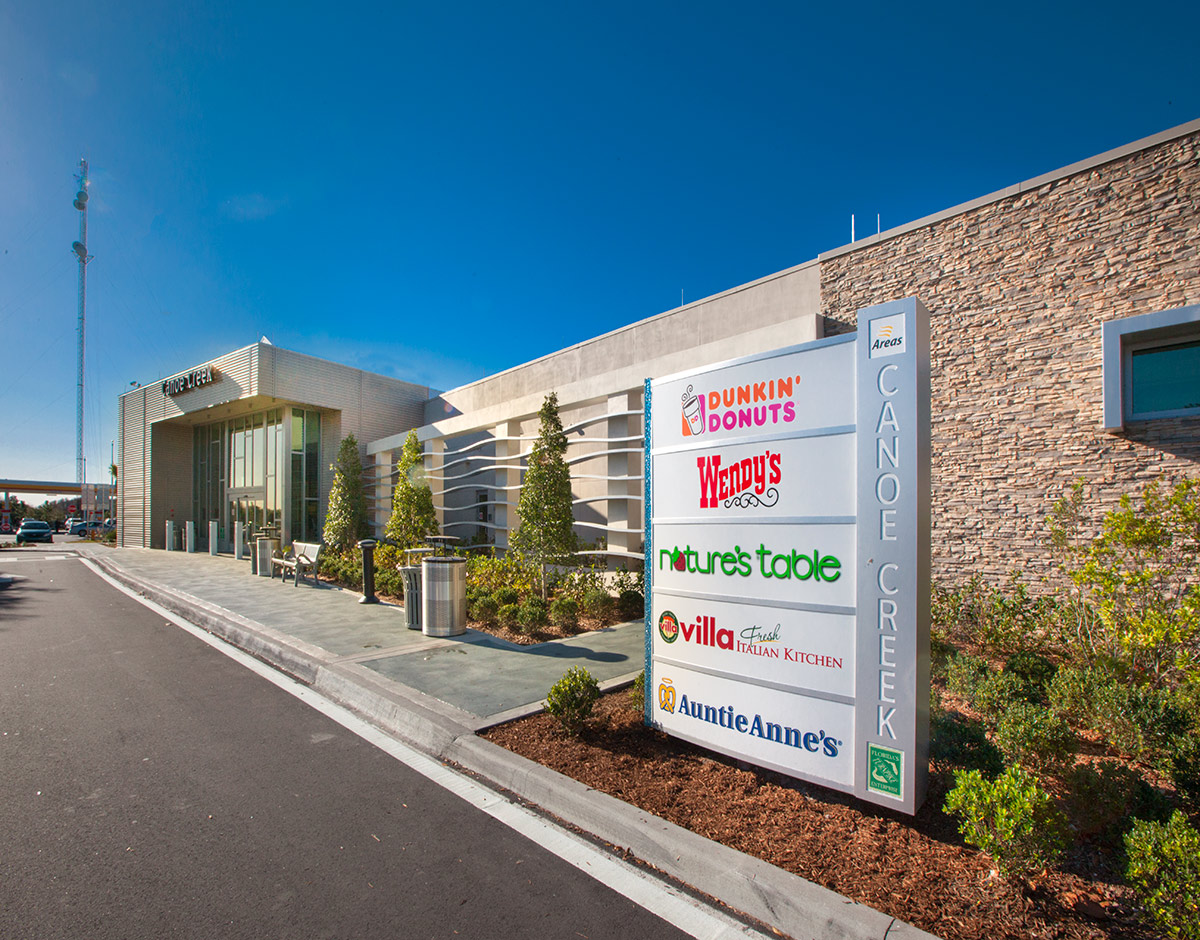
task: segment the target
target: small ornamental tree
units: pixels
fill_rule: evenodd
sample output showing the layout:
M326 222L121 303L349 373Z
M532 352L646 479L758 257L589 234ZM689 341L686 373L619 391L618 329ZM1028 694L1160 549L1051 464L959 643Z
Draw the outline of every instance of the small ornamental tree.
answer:
M334 478L329 497L323 536L325 543L331 548L340 552L353 548L359 540L369 536L364 488L362 480L363 468L355 435L350 435L341 442L336 462L333 466Z
M518 505L520 524L510 539L513 548L536 564L540 572L541 597L546 597L546 565L566 560L576 549L572 503L570 472L565 460L567 440L560 420L556 393L547 396L539 413L540 421L539 433L529 458Z
M1138 502L1123 494L1118 507L1104 515L1100 534L1089 541L1083 533L1086 501L1082 482L1056 504L1050 518L1051 543L1060 555L1059 566L1077 587L1081 608L1092 613L1080 618L1075 645L1090 661L1113 661L1147 677L1154 685L1171 685L1180 678L1200 674L1200 587L1194 575L1200 563L1200 479L1182 479L1169 489L1150 482Z
M426 480L421 448L415 431L409 430L397 467L398 478L393 492L392 513L385 529L385 536L397 543L397 549L404 550L420 546L427 535L434 534L439 530L431 490Z

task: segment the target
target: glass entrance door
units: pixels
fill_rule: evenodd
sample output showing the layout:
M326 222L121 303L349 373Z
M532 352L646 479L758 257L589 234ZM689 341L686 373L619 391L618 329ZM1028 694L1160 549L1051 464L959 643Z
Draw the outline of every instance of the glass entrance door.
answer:
M233 551L233 527L235 523L242 522L245 544L252 547L265 522L265 494L261 488L252 490L230 490L229 495L229 550Z

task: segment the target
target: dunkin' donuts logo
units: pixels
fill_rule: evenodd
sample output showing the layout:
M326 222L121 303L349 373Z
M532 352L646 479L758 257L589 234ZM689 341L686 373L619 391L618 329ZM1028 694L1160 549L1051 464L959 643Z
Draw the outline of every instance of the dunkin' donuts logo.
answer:
M696 391L690 384L682 396L682 435L686 437L745 428L768 427L795 422L796 408L793 395L802 380L799 375L774 378L706 392Z

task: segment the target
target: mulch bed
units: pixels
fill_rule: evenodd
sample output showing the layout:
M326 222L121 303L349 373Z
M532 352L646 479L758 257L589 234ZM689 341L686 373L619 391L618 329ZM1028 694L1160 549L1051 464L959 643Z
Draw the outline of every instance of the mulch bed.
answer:
M961 842L954 820L941 812L948 780L934 776L929 797L916 818L910 818L771 772L753 769L645 727L626 690L601 697L589 726L578 739L567 737L549 715L543 714L490 729L482 735L501 746L706 837L759 858L949 940L988 938L1154 938L1135 918L1133 894L1118 879L1108 859L1087 847L1075 849L1062 866L1023 886L998 878L988 857Z
M553 624L531 629L527 632L512 629L496 624L488 624L477 621L468 621L467 625L470 629L488 633L499 638L518 645L533 645L551 640L562 639L605 628L608 625L599 621L581 617L576 627L572 629ZM359 593L362 589L321 573L318 577L320 581ZM386 594L376 590L376 596L380 601L398 606L403 606L403 598Z

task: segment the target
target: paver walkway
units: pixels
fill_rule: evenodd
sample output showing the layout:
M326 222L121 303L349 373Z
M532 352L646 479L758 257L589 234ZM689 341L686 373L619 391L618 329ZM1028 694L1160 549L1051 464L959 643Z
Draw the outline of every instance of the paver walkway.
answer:
M361 605L359 594L322 583L301 582L300 586L250 574L250 562L206 554L82 545L71 546L82 554L98 556L135 576L191 596L333 654L339 661L356 662L388 679L411 687L483 719L539 703L556 680L573 665L583 665L601 683L638 673L644 666L644 628L640 621L533 646L520 646L474 630L455 638L432 638L406 628L402 607L387 604Z

